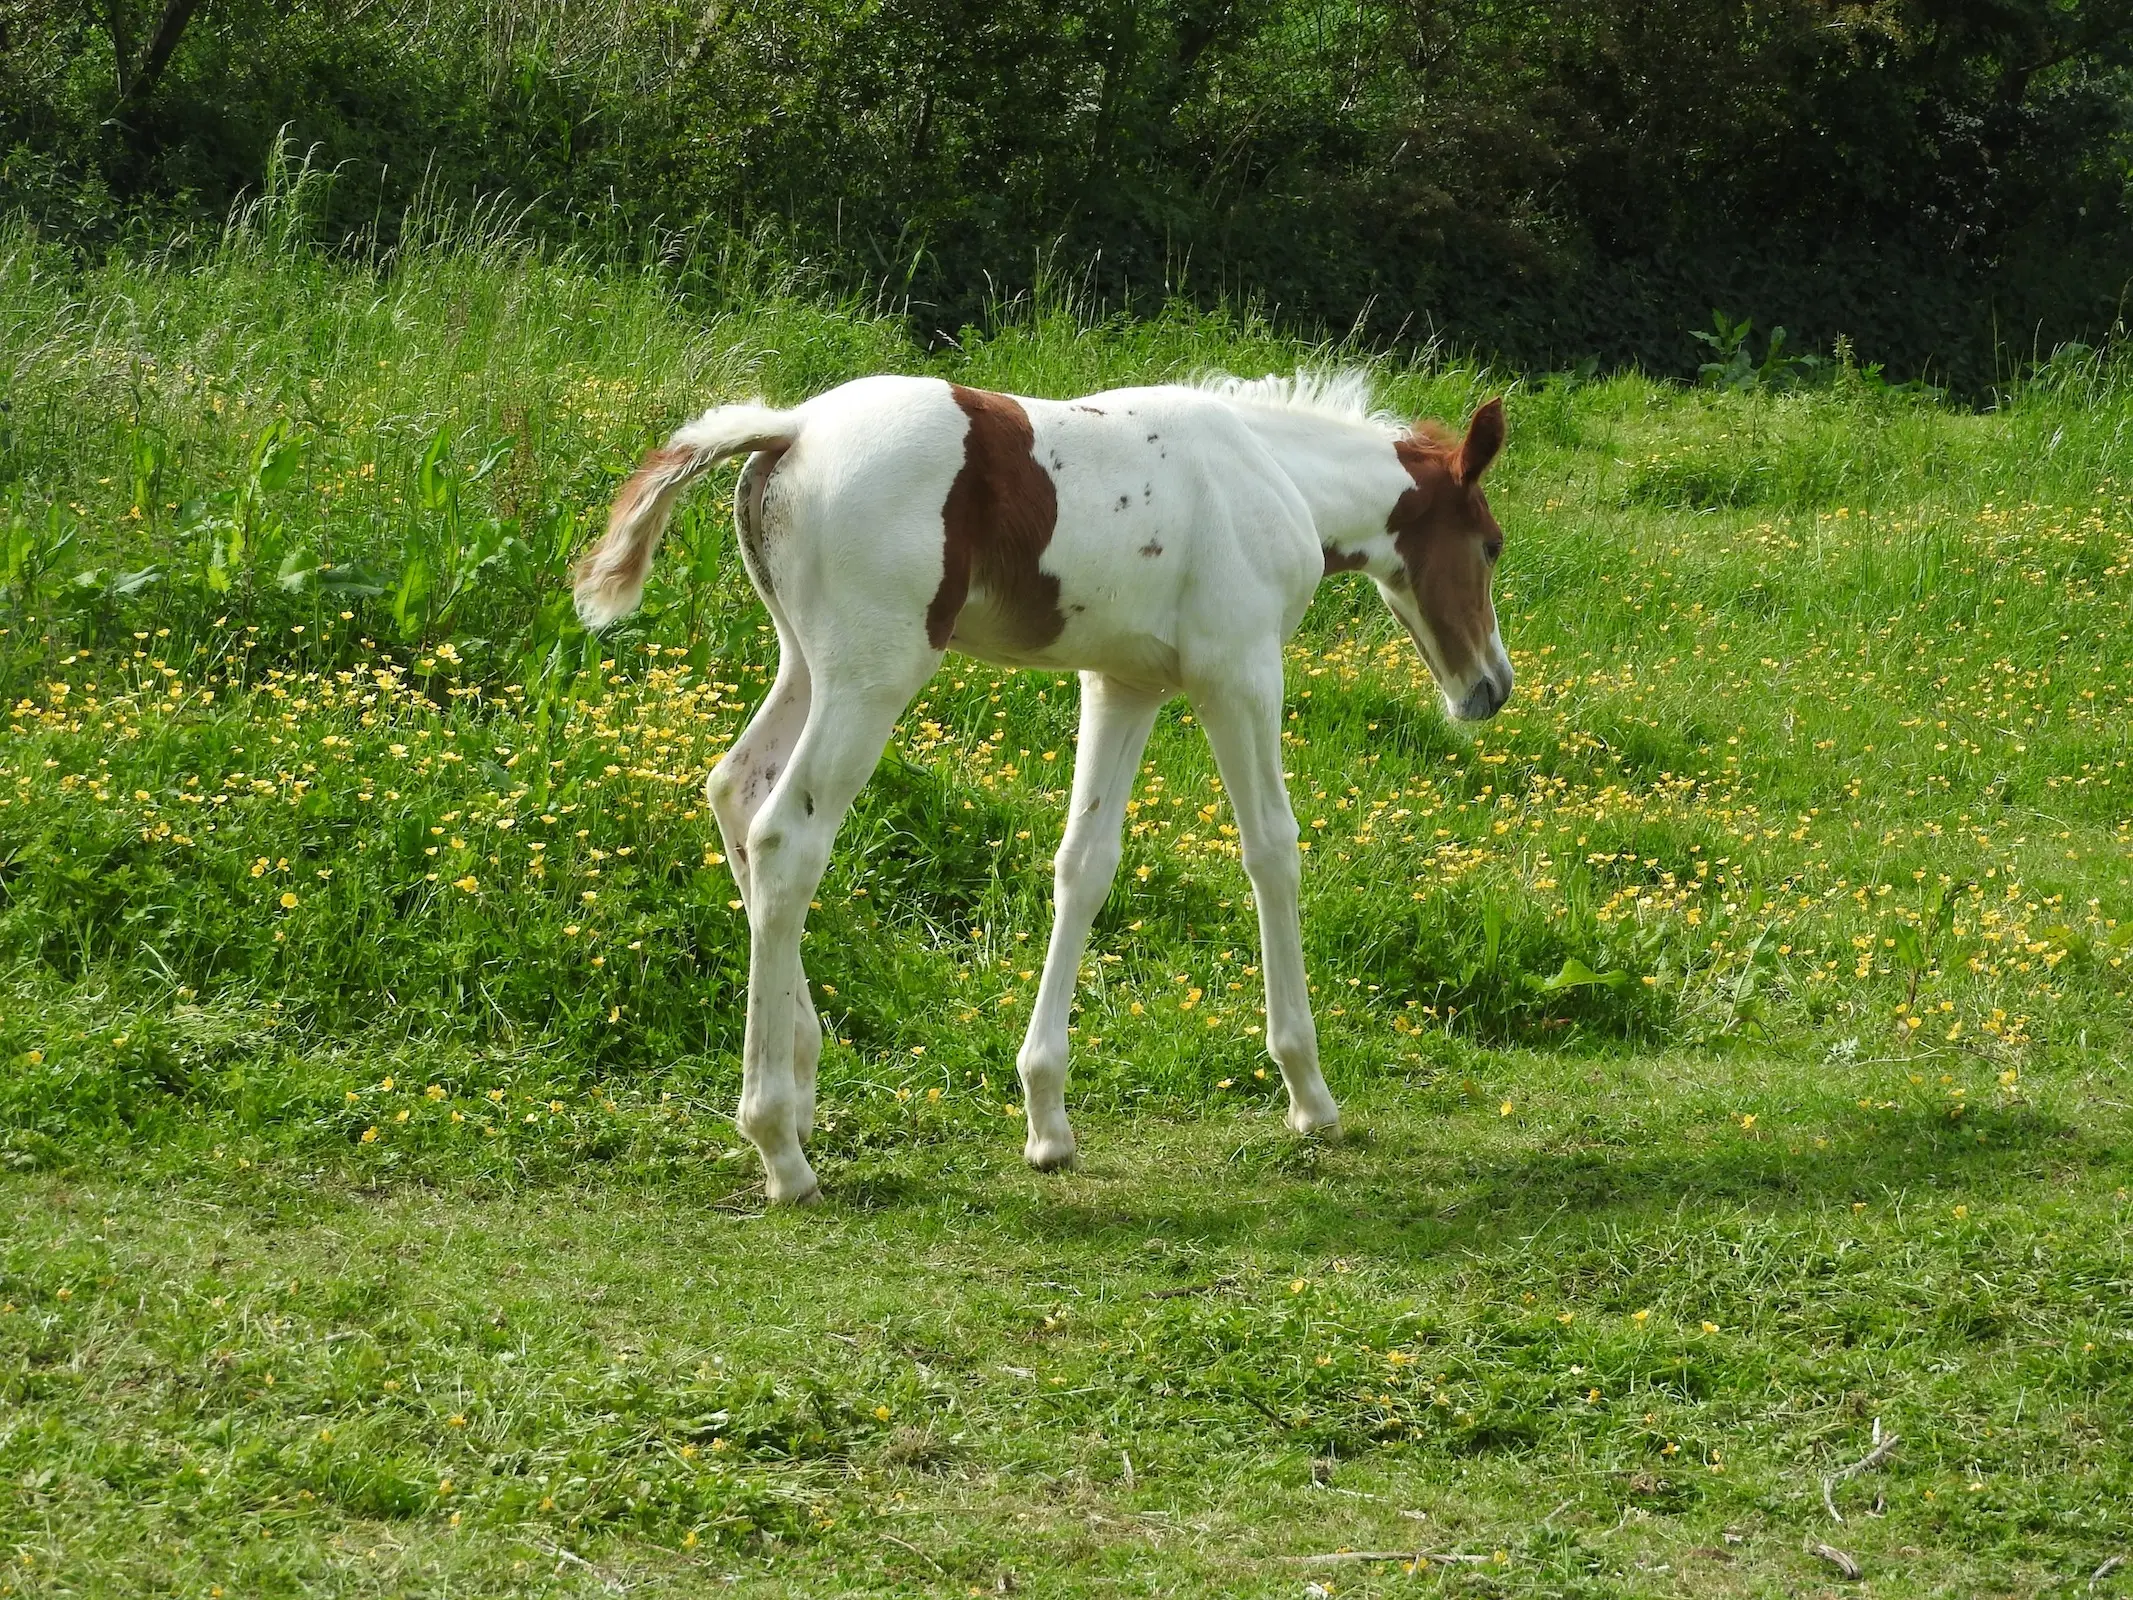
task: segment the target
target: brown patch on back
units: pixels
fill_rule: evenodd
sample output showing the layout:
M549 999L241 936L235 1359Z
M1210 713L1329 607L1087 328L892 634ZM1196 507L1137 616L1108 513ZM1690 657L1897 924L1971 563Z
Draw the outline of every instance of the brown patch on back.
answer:
M1034 431L1022 405L1007 396L950 384L953 399L968 418L963 463L944 504L944 571L926 618L928 639L936 649L946 647L973 586L983 593L1003 642L1016 650L1035 651L1053 643L1064 629L1057 577L1042 572L1038 560L1051 541L1058 515L1054 482L1033 454Z

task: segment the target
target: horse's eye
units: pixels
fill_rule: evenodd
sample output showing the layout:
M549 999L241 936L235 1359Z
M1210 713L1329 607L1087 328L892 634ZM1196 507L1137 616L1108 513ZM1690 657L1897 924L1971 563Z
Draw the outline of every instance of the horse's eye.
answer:
M1500 538L1490 541L1485 547L1485 554L1488 561L1492 566L1499 560L1503 547L1503 542Z

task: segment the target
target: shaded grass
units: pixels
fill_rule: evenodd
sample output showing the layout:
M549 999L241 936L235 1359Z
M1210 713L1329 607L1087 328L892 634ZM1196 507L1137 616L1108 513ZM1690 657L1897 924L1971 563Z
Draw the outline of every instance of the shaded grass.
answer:
M727 1160L521 1189L430 1162L363 1175L223 1152L160 1158L154 1178L8 1178L26 1223L4 1260L10 1423L0 1449L31 1483L21 1544L60 1592L475 1586L590 1593L592 1565L664 1593L726 1575L770 1592L955 1591L1011 1573L1042 1588L1294 1593L1283 1553L1423 1544L1504 1555L1482 1572L1491 1593L1754 1593L1811 1577L1792 1530L1808 1524L1864 1559L1886 1593L1970 1593L2082 1577L2109 1546L2129 1486L2109 1420L2126 1404L2124 1143L2097 1125L2097 1080L1998 1113L1990 1147L1948 1137L1931 1112L1864 1117L1798 1067L1647 1059L1563 1081L1537 1056L1491 1062L1517 1114L1426 1093L1366 1097L1347 1146L1298 1148L1271 1125L1271 1105L1177 1122L1086 1118L1087 1170L1052 1182L1019 1171L1013 1126L929 1107L841 1101L825 1172L840 1200L822 1217L751 1216L752 1173ZM1874 1417L1906 1439L1890 1468L1850 1489L1841 1533L1819 1511L1819 1476L1859 1454ZM619 1111L633 1138L668 1139L655 1103Z

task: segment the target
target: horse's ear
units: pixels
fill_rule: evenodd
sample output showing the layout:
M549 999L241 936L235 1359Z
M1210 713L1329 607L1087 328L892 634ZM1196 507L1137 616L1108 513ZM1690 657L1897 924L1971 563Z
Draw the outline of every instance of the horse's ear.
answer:
M1478 482L1500 451L1505 437L1505 421L1501 396L1486 401L1474 414L1459 449L1455 472L1459 482L1468 486Z

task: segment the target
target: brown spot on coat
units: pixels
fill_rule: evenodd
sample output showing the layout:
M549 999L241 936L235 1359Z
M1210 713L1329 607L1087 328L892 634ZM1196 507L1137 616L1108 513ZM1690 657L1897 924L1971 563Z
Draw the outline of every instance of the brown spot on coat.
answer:
M1033 453L1034 432L1024 407L1008 396L950 384L951 394L968 419L962 466L944 504L944 567L941 582L926 614L927 638L936 649L946 647L973 589L979 591L997 636L1013 649L1031 651L1050 645L1065 628L1057 578L1040 570L1040 558L1052 539L1058 513L1054 482Z
M1325 576L1356 570L1367 565L1368 555L1361 551L1342 551L1336 548L1328 546L1322 548Z

